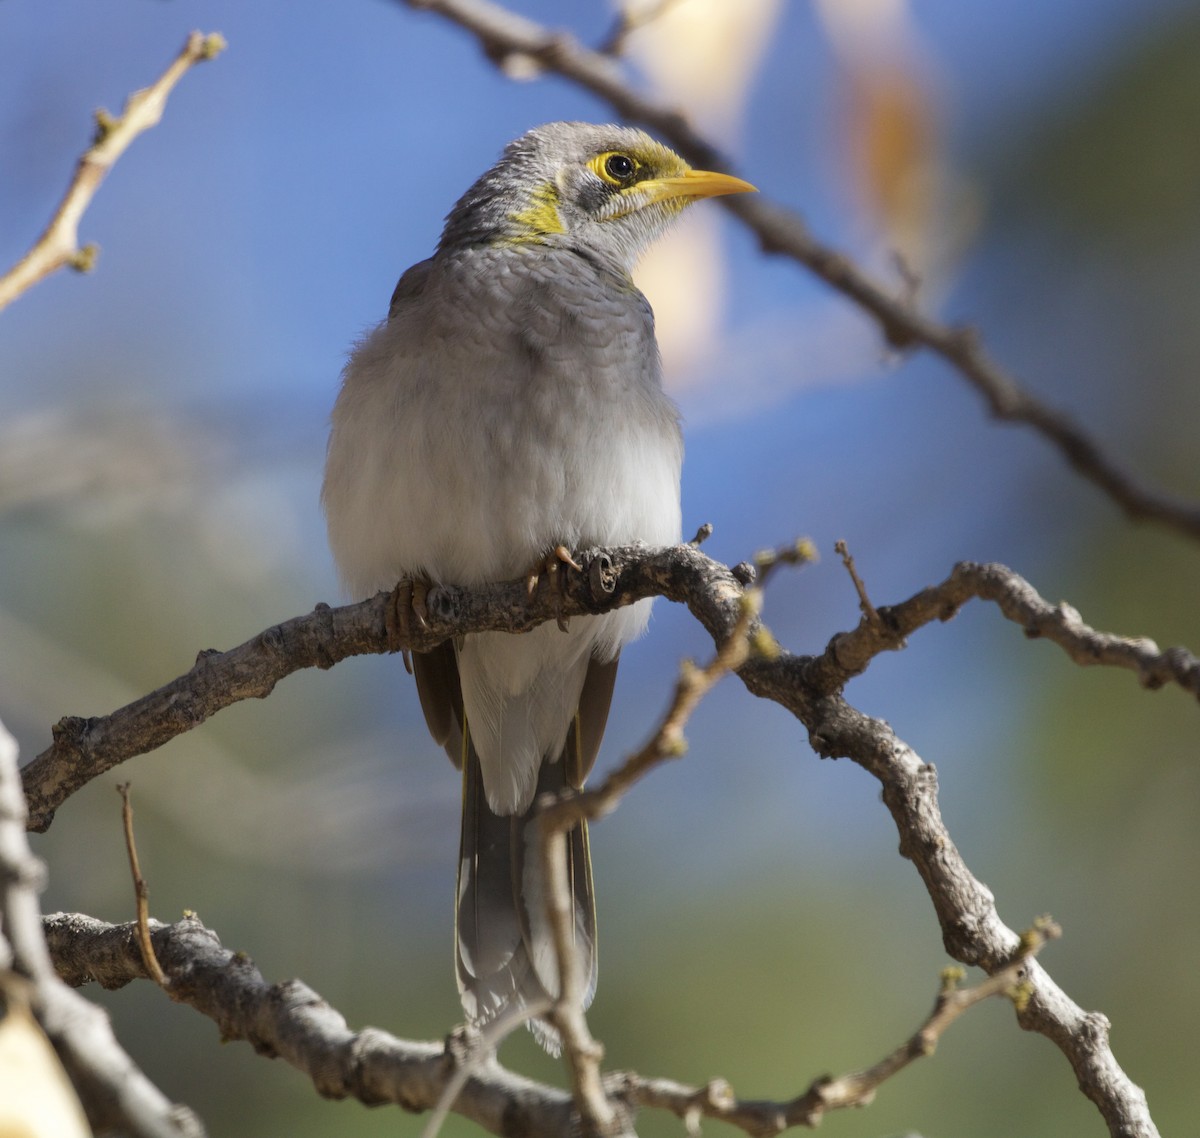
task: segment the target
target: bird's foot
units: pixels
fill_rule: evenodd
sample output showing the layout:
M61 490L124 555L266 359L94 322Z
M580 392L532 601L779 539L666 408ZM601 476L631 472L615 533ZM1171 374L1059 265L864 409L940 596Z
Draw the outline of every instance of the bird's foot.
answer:
M569 567L582 572L582 566L576 562L569 549L563 544L558 544L532 567L526 577L527 594L532 597L542 579L548 579L554 591L554 602L556 622L560 630L564 632L569 631L569 618L562 615L561 609L566 587L565 569Z
M401 651L405 667L411 676L413 670L408 645L413 629L422 630L428 628L426 600L431 583L425 578L402 579L394 589L385 608L385 628L390 651Z

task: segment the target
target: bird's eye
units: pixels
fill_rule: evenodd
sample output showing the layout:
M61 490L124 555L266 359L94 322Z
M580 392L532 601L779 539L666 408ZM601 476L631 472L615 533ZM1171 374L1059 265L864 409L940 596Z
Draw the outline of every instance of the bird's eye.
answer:
M604 162L604 173L615 183L625 183L632 177L636 169L635 162L629 156L619 153L614 153L607 156Z

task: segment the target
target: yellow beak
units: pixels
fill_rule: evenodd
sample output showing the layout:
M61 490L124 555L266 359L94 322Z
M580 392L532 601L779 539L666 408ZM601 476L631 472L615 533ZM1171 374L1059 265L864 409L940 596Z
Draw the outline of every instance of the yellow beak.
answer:
M650 202L679 198L704 198L746 192L757 192L756 187L746 181L727 174L690 169L681 174L663 178L647 180L637 184L636 188L639 194L644 194Z

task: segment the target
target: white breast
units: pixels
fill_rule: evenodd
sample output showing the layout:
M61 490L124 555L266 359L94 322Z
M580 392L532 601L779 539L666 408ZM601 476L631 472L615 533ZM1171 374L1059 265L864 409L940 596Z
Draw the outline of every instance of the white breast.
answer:
M422 574L437 582L472 584L521 577L554 545L669 544L680 537L679 475L682 452L676 412L661 390L658 357L644 297L571 254L478 249L449 264L435 264L420 295L412 298L357 346L348 363L333 416L323 496L334 557L350 594L360 598L393 586L401 577ZM458 656L465 704L493 808L527 804L540 760L561 750L591 654L609 657L645 627L650 607L640 604L600 618L573 621L569 636L550 625L519 639L497 633L468 639Z

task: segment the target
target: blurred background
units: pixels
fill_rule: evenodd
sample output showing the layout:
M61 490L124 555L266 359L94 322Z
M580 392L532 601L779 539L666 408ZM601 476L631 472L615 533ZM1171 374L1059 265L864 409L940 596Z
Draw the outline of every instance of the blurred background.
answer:
M608 107L554 78L521 83L498 73L460 30L394 3L62 1L0 7L0 267L13 264L43 228L91 134L90 114L158 76L193 27L225 34L229 51L183 78L159 127L135 141L84 216L81 238L103 247L94 275L57 274L0 315L0 714L31 759L59 716L104 714L185 671L201 648L226 648L339 594L317 505L327 419L347 348L384 313L396 277L432 250L447 209L512 136L550 118L610 119ZM815 231L948 320L977 324L996 357L1149 481L1200 499L1200 4L1171 0L799 2L682 0L626 42L630 81L688 108L761 191L798 209ZM713 522L708 552L728 562L807 533L825 560L770 584L765 618L787 648L810 653L857 620L856 598L831 546L846 538L876 604L899 601L966 559L1004 561L1099 628L1200 648L1200 546L1157 528L1134 526L1029 431L994 425L963 381L928 356L887 353L870 322L791 263L769 258L713 204L702 205L646 268L673 390L687 419L684 530ZM926 1014L945 958L931 907L870 778L849 762L818 762L797 722L728 681L694 717L687 759L654 772L594 834L603 970L592 1022L612 1065L697 1082L722 1074L746 1097L791 1097L818 1075L873 1063ZM428 736L399 659L365 658L285 681L267 702L241 705L74 796L35 847L51 868L45 904L122 922L134 914L114 783L132 780L141 860L159 919L192 909L275 981L299 975L358 1026L438 1039L460 1018L450 955L459 781ZM1066 929L1043 962L1077 1002L1112 1018L1114 1050L1166 1132L1186 1132L1200 1110L1193 1025L1200 1002L1200 717L1180 691L1143 692L1129 673L1080 669L979 604L874 664L847 692L938 767L949 830L1013 927L1050 911ZM1059 1053L998 1002L970 1013L930 1058L888 1083L871 1108L826 1119L831 1135L1101 1135L1105 1129ZM318 1099L296 1071L219 1042L212 1023L138 984L102 999L135 1058L168 1094L197 1108L214 1136L417 1134L422 1119ZM665 704L679 659L711 648L687 614L660 602L648 638L626 652L601 766L640 743ZM518 11L601 44L617 14L610 4L512 0ZM509 1066L560 1084L563 1073L522 1034L501 1052ZM676 1119L645 1113L642 1134L679 1135Z

